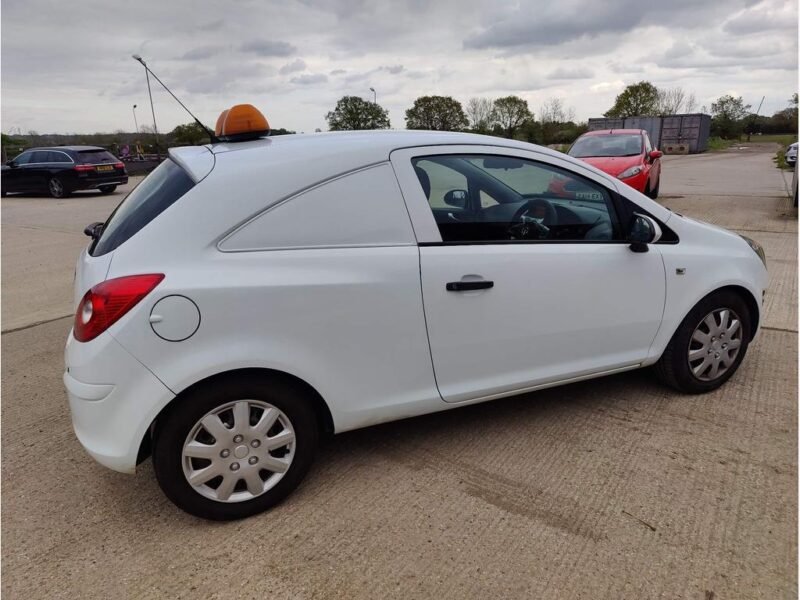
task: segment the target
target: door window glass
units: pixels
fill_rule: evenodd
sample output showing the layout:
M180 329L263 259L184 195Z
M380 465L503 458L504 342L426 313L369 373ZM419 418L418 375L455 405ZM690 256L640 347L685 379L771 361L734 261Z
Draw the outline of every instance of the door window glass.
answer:
M49 152L45 151L35 151L30 154L32 154L31 158L29 162L31 164L37 164L44 163L48 162L48 158Z
M515 157L495 155L443 155L414 159L413 166L427 197L444 242L523 242L532 241L555 242L612 241L621 239L619 225L609 192L600 185L572 172L546 164Z
M32 154L31 152L24 152L16 157L14 160L15 164L20 165L26 164L30 161Z

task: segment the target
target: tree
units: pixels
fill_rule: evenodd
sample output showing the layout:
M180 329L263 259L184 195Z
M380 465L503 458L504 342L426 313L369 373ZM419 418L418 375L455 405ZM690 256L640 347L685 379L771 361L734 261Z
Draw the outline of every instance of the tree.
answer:
M488 133L494 120L494 104L492 100L487 98L481 98L473 97L467 102L466 113L473 131L480 133Z
M544 102L539 111L539 119L543 124L548 123L566 123L574 120L575 116L575 111L574 107L565 107L564 102L561 98L550 98Z
M668 89L658 89L658 99L657 114L662 115L672 115L681 113L687 99L685 91L680 86Z
M659 90L651 83L646 81L642 81L628 86L616 97L614 105L603 115L606 117L615 117L622 118L634 116L650 116L658 114L659 104Z
M327 113L326 117L330 131L352 130L385 129L390 127L388 112L376 103L367 101L357 96L343 96L337 103L333 111Z
M444 131L459 131L465 129L469 123L461 104L453 98L448 96L424 96L416 99L413 106L406 111L406 128L411 129L420 129Z
M513 138L516 131L524 122L533 118L533 116L528 107L527 101L517 96L506 96L508 97L499 98L494 101L494 121L503 131L505 137L509 138Z
M173 143L178 146L194 146L202 144L208 137L207 132L194 122L177 126L169 135L172 139Z
M742 97L735 98L729 94L721 97L711 105L712 121L712 126L713 134L726 139L739 138L744 127L744 119L748 114L751 105L745 105Z

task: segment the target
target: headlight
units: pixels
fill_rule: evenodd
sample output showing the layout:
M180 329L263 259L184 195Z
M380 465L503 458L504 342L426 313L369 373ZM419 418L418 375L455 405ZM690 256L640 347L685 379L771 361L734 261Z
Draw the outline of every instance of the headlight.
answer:
M739 236L743 238L751 248L759 257L766 268L767 266L765 254L763 247L759 243L752 239L748 237L744 236Z
M638 166L634 166L627 169L621 173L617 177L620 179L624 179L632 177L642 172L642 167Z

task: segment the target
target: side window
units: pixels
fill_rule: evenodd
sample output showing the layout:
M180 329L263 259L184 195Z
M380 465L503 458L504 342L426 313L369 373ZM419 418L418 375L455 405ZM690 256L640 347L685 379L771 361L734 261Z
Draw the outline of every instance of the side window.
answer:
M21 165L29 163L31 158L32 154L31 152L24 152L19 155L13 159L17 165Z
M575 173L543 163L515 157L496 155L442 155L413 159L412 163L428 198L436 222L444 242L506 242L510 241L575 242L596 242L621 240L620 227L609 192L602 186ZM463 210L454 211L451 206L441 207L440 199L454 198L453 191L466 193Z
M49 151L48 154L47 162L54 163L69 163L71 162L68 156L64 153L60 151Z
M32 154L31 158L29 162L31 164L37 164L44 163L48 162L48 158L49 152L45 151L35 151L30 154Z
M648 154L653 150L648 134L645 133L644 135L645 153Z
M346 175L308 190L270 208L242 226L220 242L219 248L224 251L298 249L335 246L344 247L409 245L416 243L409 216L392 169L387 163Z

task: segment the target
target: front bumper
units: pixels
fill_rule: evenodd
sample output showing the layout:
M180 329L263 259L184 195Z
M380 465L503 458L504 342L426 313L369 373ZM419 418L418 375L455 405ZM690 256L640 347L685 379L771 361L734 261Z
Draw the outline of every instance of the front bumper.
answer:
M89 343L78 343L70 332L65 351L66 369L63 378L67 391L74 430L78 439L88 453L100 464L119 472L134 473L140 445L157 414L175 395L107 332Z

